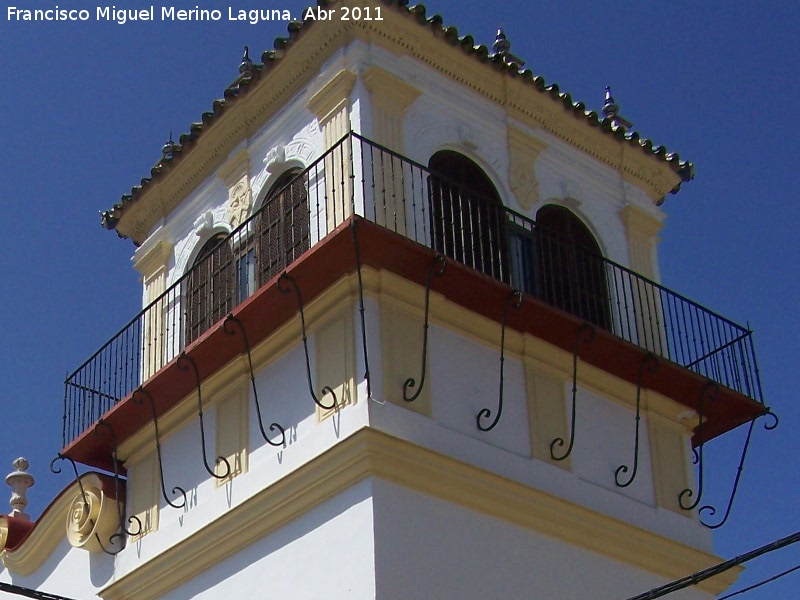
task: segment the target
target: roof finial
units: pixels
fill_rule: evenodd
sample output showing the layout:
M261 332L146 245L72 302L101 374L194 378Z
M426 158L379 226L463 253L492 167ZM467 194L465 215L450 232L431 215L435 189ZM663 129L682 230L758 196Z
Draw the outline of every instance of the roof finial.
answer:
M610 86L606 86L605 91L605 101L602 110L602 112L605 118L618 116L619 111L619 106L615 102L612 95Z
M632 127L632 123L631 123L619 114L619 106L613 98L610 85L605 87L605 100L602 109L603 120L610 119L613 126L620 127L624 130L628 130Z
M162 148L162 158L165 160L171 160L174 156L174 150L176 146L173 140L173 134L170 130L169 139Z
M244 46L244 51L243 55L242 60L239 67L239 72L242 79L248 79L252 77L252 73L253 63L249 56L249 50L248 46Z
M495 40L493 44L492 49L493 53L498 54L504 54L510 50L510 43L507 39L507 37L503 32L502 28L498 28Z
M511 54L510 50L511 44L500 26L497 31L496 37L492 47L492 52L496 55L501 56L506 64L521 68L525 65L525 61Z
M12 462L15 471L6 476L6 482L12 489L12 495L10 501L12 511L9 516L29 521L30 517L24 511L28 503L27 496L27 489L35 484L35 478L27 472L29 464L25 458L21 457Z

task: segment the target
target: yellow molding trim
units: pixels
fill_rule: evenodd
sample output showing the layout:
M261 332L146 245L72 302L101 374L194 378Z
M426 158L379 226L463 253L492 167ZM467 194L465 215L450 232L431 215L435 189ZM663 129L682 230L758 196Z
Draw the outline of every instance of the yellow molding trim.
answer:
M169 592L360 481L370 477L380 478L511 523L672 580L718 563L718 557L641 529L459 461L369 428L363 428L217 519L202 530L181 541L100 591L99 596L105 600L152 600ZM727 589L738 576L739 570L732 570L698 584L700 588L715 594Z

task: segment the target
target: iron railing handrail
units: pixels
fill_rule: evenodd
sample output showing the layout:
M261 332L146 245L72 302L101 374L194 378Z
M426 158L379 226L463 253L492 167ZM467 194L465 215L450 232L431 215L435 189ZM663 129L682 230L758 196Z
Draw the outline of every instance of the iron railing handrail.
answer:
M247 296L264 285L275 264L282 271L349 216L361 209L368 220L371 208L375 222L390 229L388 216L392 210L395 231L427 247L450 243L451 258L504 281L530 276L513 270L512 237L540 254L546 246L554 253L568 247L579 256L590 257L590 271L541 282L552 290L531 292L557 307L570 312L570 306L556 304L553 298L566 294L566 303L589 302L590 310L606 311L603 326L618 337L734 388L762 402L758 369L752 342L752 331L682 295L590 249L566 240L533 220L440 173L351 131L268 198L292 195L299 180L306 204L279 207L277 216L267 214L267 201L194 264L65 379L64 446L67 442L68 418L71 431L91 424L80 419L99 419L107 402L117 402L160 369L208 327L222 308L212 306L190 338L186 328L192 310L198 310L189 297L190 277L216 272L225 276L222 287L197 305L208 311L213 294L222 295L226 312L241 301L241 263L258 282L246 284ZM606 299L575 297L576 292L587 292L600 272ZM250 248L272 253L252 260L235 253ZM85 395L68 398L69 387ZM296 218L308 231L295 232ZM530 263L527 268L543 270L542 264ZM379 200L382 204L384 224L379 219ZM434 215L434 196L438 194L438 211ZM592 271L592 264L601 265L603 271ZM311 205L312 187L317 204ZM435 216L448 222L434 223ZM288 231L284 219L291 221Z

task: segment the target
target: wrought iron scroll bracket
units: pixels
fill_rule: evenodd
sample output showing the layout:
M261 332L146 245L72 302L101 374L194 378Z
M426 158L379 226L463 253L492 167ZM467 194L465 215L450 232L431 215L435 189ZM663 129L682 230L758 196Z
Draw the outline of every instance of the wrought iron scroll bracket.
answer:
M700 392L698 400L698 420L697 433L701 440L699 447L694 453L695 458L694 463L698 465L698 486L696 495L692 488L687 488L681 491L678 497L680 507L684 510L692 510L697 507L701 500L703 492L704 476L703 451L704 443L702 436L702 430L704 422L704 405L706 401L712 401L717 399L719 392L719 385L715 382L709 380L703 387ZM686 500L689 500L695 498L690 504L686 504Z
M218 456L215 460L215 466L224 465L225 469L223 474L218 474L209 465L207 456L201 391L201 381L198 368L196 363L186 352L182 352L175 363L181 371L188 372L191 368L194 372L198 398L198 411L201 434L201 442L204 466L207 472L213 477L219 480L225 479L231 475L232 471L229 461L224 456Z
M563 438L559 437L552 440L550 444L550 454L552 459L556 461L563 461L571 454L574 444L575 436L576 414L577 376L577 368L579 353L579 345L582 339L585 343L589 344L595 339L595 328L588 323L584 323L578 329L575 336L573 348L573 370L571 407L570 430L570 436L566 451L561 456L556 456L555 451L555 446L563 447L565 443Z
M83 504L88 515L90 511L90 504L75 462L71 457L59 453L50 461L50 471L55 474L59 474L63 471L55 465L56 461L63 460L68 461L71 465L74 473L75 479L78 485ZM112 551L106 548L96 531L95 530L94 536L101 550L107 555L114 556L123 550L121 546L117 551ZM97 526L93 518L89 517L89 521L93 529ZM108 540L113 541L114 537L121 534L116 534Z
M183 488L176 486L172 488L172 495L182 495L182 504L174 503L167 495L164 473L157 414L154 400L150 394L144 388L140 387L131 395L131 400L138 405L143 405L143 400L139 397L142 395L147 396L151 408L151 412L155 431L155 440L160 479L161 489L163 497L170 506L177 509L185 508L187 504L187 498L185 490Z
M636 408L635 425L634 451L633 464L631 469L626 465L620 465L614 473L616 486L623 488L631 485L637 475L639 454L640 429L641 409L641 393L643 374L645 368L651 374L655 373L659 366L659 362L656 356L649 352L642 358L639 367L637 377ZM620 475L627 473L631 470L630 476L627 481L620 481Z
M276 284L280 292L286 295L290 294L293 288L297 299L301 324L302 338L304 349L306 365L307 378L310 394L314 402L321 408L325 410L332 410L336 408L337 404L337 398L333 389L328 386L324 386L321 391L323 396L328 395L333 399L330 405L323 404L316 395L314 391L311 372L303 304L300 290L294 278L284 271L278 279ZM284 287L283 282L287 282L292 287Z
M730 514L740 481L753 430L757 418L750 421L747 435L744 443L741 457L738 466L732 489L723 518L718 523L710 523L703 519L703 512L707 513L711 518L717 513L716 508L710 505L704 505L699 509L700 521L702 524L710 529L716 529L722 527L727 521ZM764 428L769 431L773 430L778 426L779 420L776 414L769 411L762 416L773 419L773 423L765 423Z
M128 518L127 523L130 525L136 524L136 529L130 531L125 525L125 519L124 510L120 500L120 482L117 439L114 431L110 424L101 418L96 424L93 431L96 436L101 438L105 436L104 431L108 433L111 451L114 475L115 496L119 518L119 526L122 531L129 536L134 537L142 533L143 527L140 519L134 515ZM111 536L109 542L122 537L122 533L116 533Z
M286 437L285 430L281 425L276 422L270 423L269 430L272 432L278 431L280 435L280 441L273 442L270 437L266 432L263 424L262 415L254 374L250 345L244 325L236 318L230 313L224 321L222 327L224 332L228 335L235 336L236 332L228 326L235 324L241 332L244 346L247 356L250 376L257 416L259 429L262 436L266 443L274 447L284 447L286 442Z
M426 373L427 351L429 320L429 302L431 282L432 276L442 277L445 271L447 265L446 258L438 253L430 266L427 273L425 283L425 302L423 332L422 359L421 374L418 387L416 380L412 377L407 378L403 385L403 399L407 402L412 402L418 398L422 391L424 384ZM410 388L416 388L416 391L410 396L407 395Z
M365 311L363 287L360 252L360 248L357 231L357 220L352 218L351 222L352 236L354 244L355 256L357 271L359 298L359 309L361 325L363 355L365 367L365 372L364 376L366 383L368 399L372 398L371 389L371 381L367 345Z
M486 432L494 428L499 421L503 407L504 375L504 351L506 323L508 310L510 305L515 309L520 309L523 299L522 291L517 290L513 290L505 299L502 312L501 324L500 373L499 384L498 405L496 413L493 420L489 425L485 426L481 423L481 419L489 419L492 415L492 411L487 408L482 408L476 416L476 423L479 430Z

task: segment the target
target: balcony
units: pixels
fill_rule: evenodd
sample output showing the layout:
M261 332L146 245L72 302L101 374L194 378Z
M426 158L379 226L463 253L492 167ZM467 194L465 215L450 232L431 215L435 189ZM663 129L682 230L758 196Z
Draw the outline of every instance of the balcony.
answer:
M259 211L230 234L209 241L190 270L143 310L65 380L63 445L67 452L103 416L174 363L182 351L199 351L204 340L219 335L218 323L232 312L251 310L255 302L273 302L255 319L289 318L296 307L281 307L274 283L281 274L317 260L332 279L349 259L333 260L350 234L347 223L365 223L364 262L379 267L392 263L397 272L421 283L432 256L444 254L462 275L446 284L474 288L453 291L467 307L481 313L483 298L515 288L523 292L534 313L516 314L508 325L539 336L571 352L575 328L589 322L604 342L581 358L635 382L637 357L652 353L670 365L661 390L674 396L678 378L695 383L710 380L722 386L720 401L729 403L736 415L704 432L706 440L765 412L750 331L560 234L447 177L351 132L304 171L290 174L268 197ZM474 286L479 284L487 290L482 297ZM498 319L497 310L486 316Z

